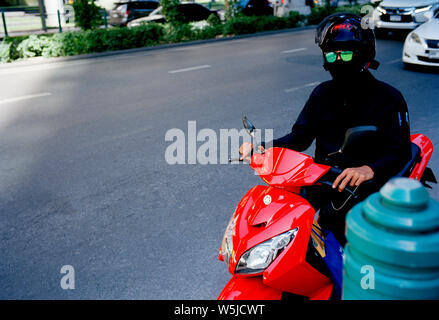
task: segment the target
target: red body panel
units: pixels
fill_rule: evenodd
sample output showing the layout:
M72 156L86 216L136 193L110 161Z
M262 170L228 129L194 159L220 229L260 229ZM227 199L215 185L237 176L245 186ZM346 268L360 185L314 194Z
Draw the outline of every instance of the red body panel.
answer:
M229 272L234 274L237 263L242 254L256 245L279 234L298 227L299 231L294 239L271 265L262 273L263 277L259 275L235 274L231 281L223 291L219 298L239 297L243 299L249 295L258 297L259 293L240 292L250 290L251 286L247 288L238 285L251 285L258 281L263 295L267 286L280 292L288 292L312 297L319 293L324 287L332 286L330 279L320 273L308 264L305 260L306 253L315 211L305 199L298 195L276 188L258 185L251 189L243 198L238 205L235 212L236 225L233 237L233 252L230 258L229 267ZM263 200L268 194L271 198L271 203L265 204ZM238 279L253 279L248 283Z
M297 187L313 185L319 178L329 171L330 167L325 165L321 165L314 163L313 158L307 155L285 148L270 148L263 154L253 154L250 165L268 185L285 188L294 187L297 191Z
M263 284L261 277L243 277L233 276L219 295L218 300L280 300L282 295L282 291L271 288Z
M264 278L263 279L264 284L277 289L288 292L305 296L311 298L317 294L323 287L331 287L332 291L332 283L330 279L319 272L305 261L304 257L301 259L297 257L295 249L299 248L299 246L283 252L267 269L263 274ZM301 248L304 248L306 254L307 244L300 244ZM329 292L328 299L331 293L331 292ZM281 257L283 253L285 256Z
M233 252L230 259L229 270L233 275L239 259L244 252L258 244L286 231L299 227L299 231L294 241L284 250L283 254L290 250L294 250L295 261L290 261L290 263L296 264L303 260L306 254L306 249L312 224L314 217L315 211L307 201L298 195L276 188L264 186L256 186L250 190L240 203L235 212L236 225L233 237ZM271 197L271 203L267 205L264 203L264 199L267 195Z
M409 177L418 180L420 180L425 169L431 157L433 150L433 145L429 138L421 134L412 134L411 137L411 141L417 145L421 150L421 162L416 164Z

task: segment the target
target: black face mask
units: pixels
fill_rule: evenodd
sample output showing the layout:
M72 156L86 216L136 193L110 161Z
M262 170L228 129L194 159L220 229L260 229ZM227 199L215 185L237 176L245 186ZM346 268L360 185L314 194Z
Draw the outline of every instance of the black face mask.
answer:
M341 83L346 86L353 85L358 81L362 74L365 69L366 69L364 64L353 61L349 62L340 61L336 61L333 63L326 63L324 67L328 71L329 71L333 79L337 83Z

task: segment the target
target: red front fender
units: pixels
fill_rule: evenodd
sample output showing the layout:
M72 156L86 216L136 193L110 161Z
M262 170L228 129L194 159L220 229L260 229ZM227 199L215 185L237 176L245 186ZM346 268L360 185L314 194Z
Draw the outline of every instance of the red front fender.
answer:
M233 276L229 281L220 294L217 300L280 300L282 296L282 291L271 288L263 284L262 276L258 277L241 277Z

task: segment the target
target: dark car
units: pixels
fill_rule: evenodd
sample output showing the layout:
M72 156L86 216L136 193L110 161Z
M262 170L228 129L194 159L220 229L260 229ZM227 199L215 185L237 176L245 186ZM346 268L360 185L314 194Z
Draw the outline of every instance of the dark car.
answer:
M109 23L112 25L117 25L122 26L127 25L130 21L147 16L157 8L158 8L161 2L154 0L146 0L142 1L124 1L116 2L113 8L110 12L110 16Z
M241 13L247 16L264 16L273 15L273 8L269 0L242 0L237 2L237 7L239 8Z
M189 2L183 2L178 5L177 9L183 17L183 22L187 23L192 22L205 20L212 14L219 15L216 11L211 10L204 6L200 4ZM142 23L146 22L165 23L165 17L161 13L161 7L159 7L147 17L134 20L128 24L131 26L136 26Z

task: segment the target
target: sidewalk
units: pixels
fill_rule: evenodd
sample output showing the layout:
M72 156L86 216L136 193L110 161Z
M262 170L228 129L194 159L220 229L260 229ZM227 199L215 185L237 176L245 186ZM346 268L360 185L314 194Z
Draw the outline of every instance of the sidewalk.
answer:
M35 13L26 13L22 11L13 11L4 13L6 22L7 31L9 36L21 36L33 34L37 34L52 33L59 32L58 26L48 26L46 33L42 28L42 25L40 15ZM73 21L62 26L62 31L73 30L79 30L79 28L75 27ZM2 40L5 36L3 21L0 16L0 37Z

